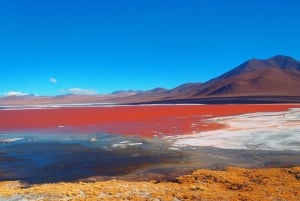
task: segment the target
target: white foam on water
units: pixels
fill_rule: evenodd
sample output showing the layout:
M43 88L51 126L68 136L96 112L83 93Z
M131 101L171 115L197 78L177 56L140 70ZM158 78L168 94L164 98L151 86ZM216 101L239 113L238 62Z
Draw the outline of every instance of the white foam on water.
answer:
M127 144L131 142L132 141L123 141L118 143L122 144Z
M91 137L90 142L96 142L97 140L97 138L92 138Z
M300 151L300 109L296 108L283 112L262 112L239 115L235 116L221 117L209 119L208 121L212 121L218 123L225 124L226 128L218 130L202 132L190 135L178 136L173 137L173 141L174 145L203 146L209 146L228 149L240 149L267 150L282 151L287 150L296 151Z
M125 144L114 144L110 146L113 148L125 148L128 146Z
M0 139L0 143L10 143L18 141L23 140L23 138L8 138L6 139Z
M136 146L144 144L139 142L137 143L130 143L127 145L132 146Z
M143 143L141 142L124 141L117 143L111 145L112 148L126 148L128 146L136 146L143 145Z
M177 151L182 150L180 148L176 147L170 147L167 149Z

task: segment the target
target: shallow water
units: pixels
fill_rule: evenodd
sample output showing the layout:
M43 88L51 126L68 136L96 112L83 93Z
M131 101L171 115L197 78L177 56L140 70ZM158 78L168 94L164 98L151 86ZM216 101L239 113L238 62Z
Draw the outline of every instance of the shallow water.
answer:
M25 134L20 133L14 134L0 134L0 180L20 180L31 183L38 183L64 181L70 181L95 176L114 176L125 175L144 167L164 163L177 163L182 158L184 154L176 151L169 150L159 142L155 142L155 140L140 139L135 137L125 137L121 135L93 134L86 135L60 134L51 134L53 135L39 133Z
M83 135L70 133L64 134L49 134L49 130L44 134L40 132L0 134L0 180L20 180L27 183L44 183L65 181L86 180L101 180L114 178L134 180L171 180L178 176L199 168L221 169L229 165L248 167L260 167L300 165L300 153L291 151L279 152L252 150L242 150L220 149L211 147L175 146L167 140L162 140L162 138L141 138L118 135L98 134Z

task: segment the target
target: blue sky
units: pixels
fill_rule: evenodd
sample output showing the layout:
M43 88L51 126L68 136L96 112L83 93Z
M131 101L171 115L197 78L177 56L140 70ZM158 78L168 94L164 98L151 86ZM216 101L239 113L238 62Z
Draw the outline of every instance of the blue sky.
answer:
M287 55L300 60L300 2L296 0L226 0L111 0L0 0L0 95L13 91L42 95L54 95L71 92L86 93L107 93L121 89L136 89L144 90L159 87L171 88L186 82L203 82L223 73L228 70L251 58L259 58L264 59L280 54Z

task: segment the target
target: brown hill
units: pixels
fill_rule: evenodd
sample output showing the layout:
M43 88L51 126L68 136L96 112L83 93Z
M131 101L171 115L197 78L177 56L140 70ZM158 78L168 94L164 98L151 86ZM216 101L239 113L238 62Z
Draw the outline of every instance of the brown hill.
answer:
M133 95L124 97L116 97L111 99L110 101L116 103L140 103L147 102L158 101L162 99L164 97L166 97L169 91L168 89L162 88L154 88L154 89L146 91L140 91L137 93Z
M203 103L248 102L254 100L273 102L300 102L300 62L290 57L278 55L266 60L252 59L242 64L230 71L205 83L187 83L170 90L162 88L157 88L147 91L118 91L105 95L64 95L52 97L21 96L11 97L0 97L0 105L44 104L57 103L61 104L74 103L152 103L156 102L171 103L184 103L188 102Z
M95 95L85 95L69 94L54 96L34 96L30 95L22 96L14 96L0 97L0 106L6 106L25 105L34 105L61 104L76 104L97 103L113 103L112 100L116 99L120 99L129 96L133 95L129 93L121 93L119 94Z
M266 60L261 60L253 59L246 62L234 69L206 83L200 88L195 90L195 93L193 97L202 97L247 96L300 96L300 62L297 61L289 57L283 56L276 56Z
M297 61L290 57L279 55L266 60L252 59L242 64L230 71L205 83L187 83L170 90L162 89L160 88L144 92L123 99L115 100L121 102L147 102L180 103L190 102L201 103L238 102L246 102L250 100L250 102L300 102L300 62Z

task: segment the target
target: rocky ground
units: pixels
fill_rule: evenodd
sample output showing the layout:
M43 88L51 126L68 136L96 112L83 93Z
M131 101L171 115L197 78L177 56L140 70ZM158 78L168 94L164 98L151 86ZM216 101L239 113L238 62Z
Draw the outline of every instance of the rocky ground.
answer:
M0 182L0 201L6 201L53 200L76 200L80 201L99 200L107 200L111 201L118 200L149 201L176 201L185 200L226 201L239 200L243 201L252 200L281 201L300 201L300 167L288 168L249 169L230 167L224 171L202 170L197 170L192 174L179 177L176 182L160 182L154 181L140 182L113 180L106 181L92 182L57 183L51 184L33 185L23 184L17 181L10 181Z

